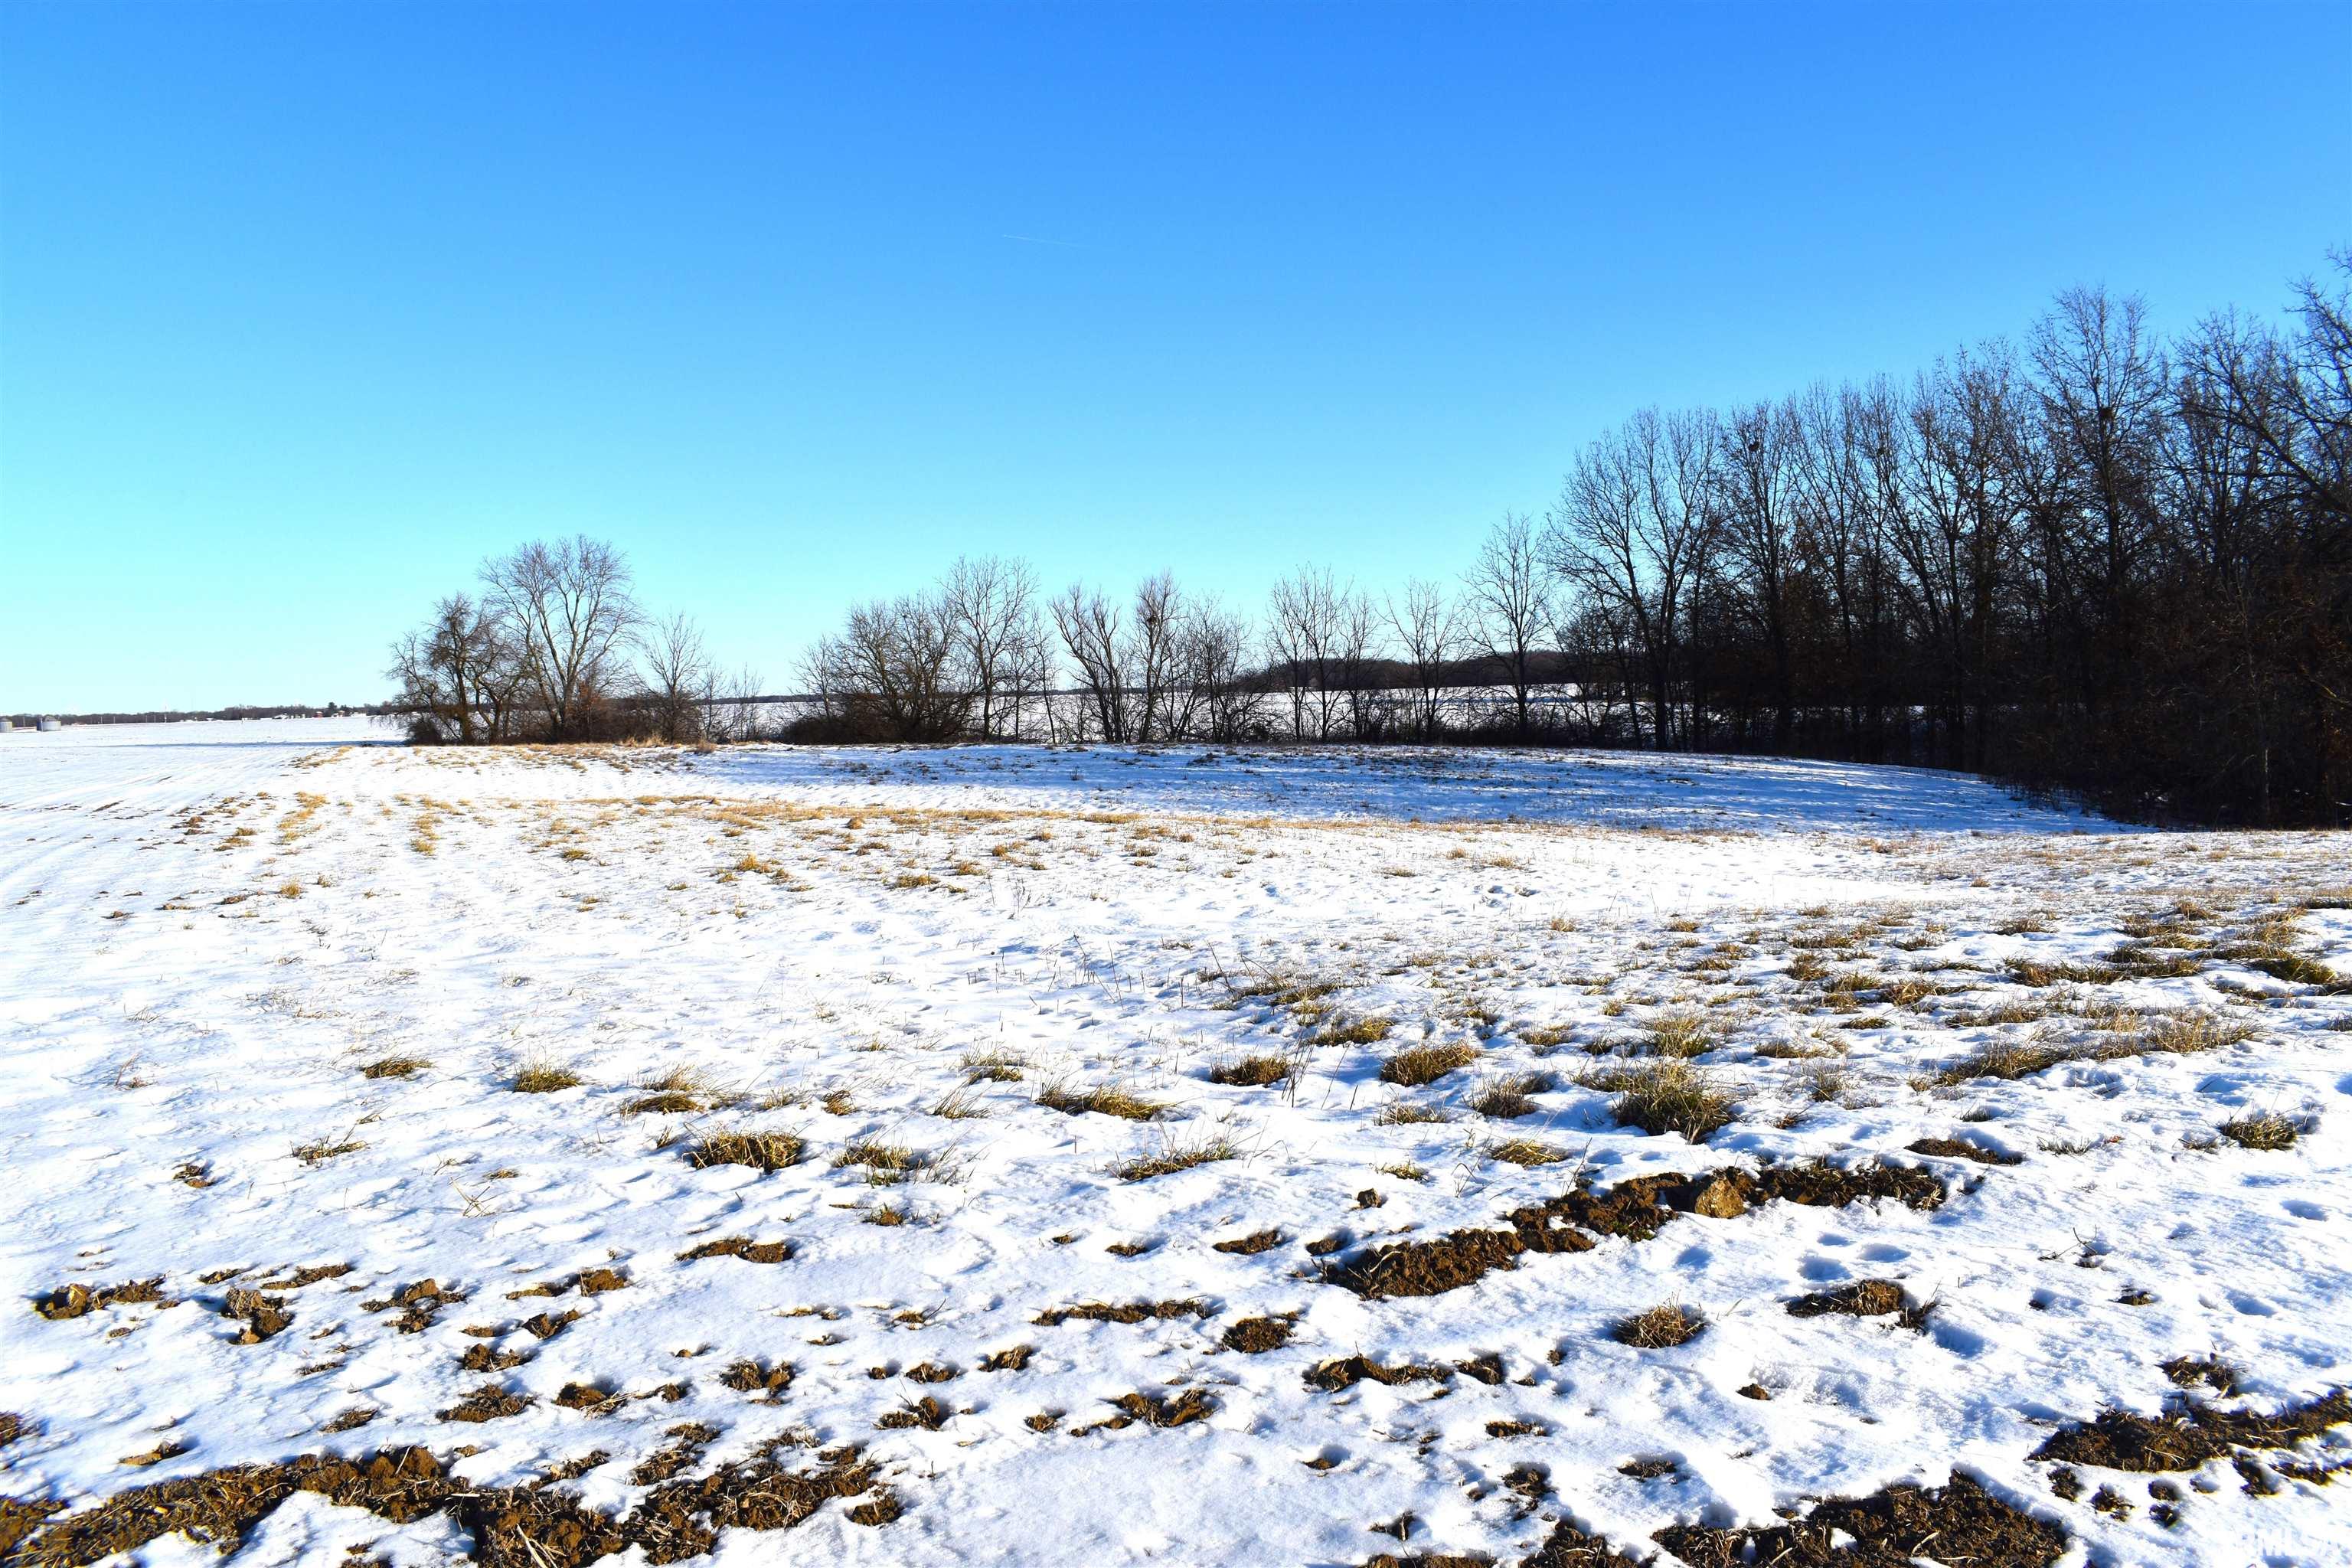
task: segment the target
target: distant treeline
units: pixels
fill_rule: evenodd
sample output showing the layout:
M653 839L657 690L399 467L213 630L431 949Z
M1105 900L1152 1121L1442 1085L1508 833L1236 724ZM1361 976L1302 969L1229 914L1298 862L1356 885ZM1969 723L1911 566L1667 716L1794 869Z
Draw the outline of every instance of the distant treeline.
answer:
M138 712L0 714L20 727L32 727L40 717L53 718L68 726L247 720L352 714L379 715L391 710L385 705L362 706L330 703L322 705L236 706L212 710L156 710Z
M2015 346L1994 341L1917 373L1728 409L1643 410L1578 453L1544 516L1507 515L1457 583L1416 580L1375 599L1326 567L1301 568L1250 609L1188 590L1164 572L1116 598L1081 582L1049 596L1021 561L961 559L929 589L856 606L802 659L800 712L781 732L810 741L1479 740L1762 752L1940 764L2074 791L2150 817L2261 825L2344 825L2352 805L2352 256L2337 256L2332 282L2303 284L2284 329L2224 311L2170 342L2158 340L2137 299L2069 289ZM653 738L713 742L762 732L756 679L721 679L688 619L649 620L631 599L626 564L606 544L530 544L482 568L480 596L454 595L396 648L394 674L420 741Z

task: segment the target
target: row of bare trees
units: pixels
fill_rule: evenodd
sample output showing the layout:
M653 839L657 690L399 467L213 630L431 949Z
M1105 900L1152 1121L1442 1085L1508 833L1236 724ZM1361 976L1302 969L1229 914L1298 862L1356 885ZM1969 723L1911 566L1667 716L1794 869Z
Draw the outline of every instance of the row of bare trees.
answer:
M1502 518L1454 584L1418 578L1375 596L1328 567L1306 565L1275 585L1255 615L1156 573L1121 595L1079 581L1051 595L1020 560L960 559L929 589L857 605L803 658L796 737L853 741L1501 740L1728 750L1937 763L2079 790L2154 815L2256 823L2345 823L2352 807L2352 258L2339 258L2334 284L2305 283L2282 326L2225 312L2163 342L2138 300L2088 289L2063 292L2017 347L1996 340L1911 377L1822 388L1728 410L1641 411L1576 454L1548 512ZM455 742L647 736L690 742L750 736L757 712L749 679L722 685L690 622L646 617L617 552L578 539L523 547L482 566L478 594L453 595L396 648L393 673L421 736Z
M757 720L756 679L747 673L724 682L694 623L683 614L656 619L638 605L626 558L607 543L582 537L527 543L481 564L476 593L457 592L437 602L426 623L395 641L387 677L396 688L393 707L406 721L412 740L433 743L495 743L645 738L681 743L749 738Z

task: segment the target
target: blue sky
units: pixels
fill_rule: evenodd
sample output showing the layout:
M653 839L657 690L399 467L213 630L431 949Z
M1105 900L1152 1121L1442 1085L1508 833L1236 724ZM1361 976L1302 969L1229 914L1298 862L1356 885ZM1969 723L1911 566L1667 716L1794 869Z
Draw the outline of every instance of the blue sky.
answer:
M2087 281L2145 293L2167 329L2229 302L2269 313L2352 232L2352 5L66 5L17 2L0 23L0 711L373 700L387 641L489 552L532 535L586 530L628 551L650 605L694 611L720 655L786 685L793 655L850 600L912 586L961 551L1026 554L1050 584L1158 570L1255 603L1273 575L1311 559L1375 585L1457 571L1496 515L1545 508L1573 448L1636 405L1739 400L1889 369L2025 325L2057 287Z

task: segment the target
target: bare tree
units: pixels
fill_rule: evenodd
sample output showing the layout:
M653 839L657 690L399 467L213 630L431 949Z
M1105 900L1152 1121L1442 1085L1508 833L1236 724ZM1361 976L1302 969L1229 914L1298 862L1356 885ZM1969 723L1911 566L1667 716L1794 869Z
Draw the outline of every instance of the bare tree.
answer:
M1128 697L1130 683L1125 663L1127 639L1122 636L1120 611L1099 592L1075 583L1049 605L1056 631L1077 669L1100 740L1118 743L1131 739Z
M1423 578L1408 579L1402 601L1391 595L1386 603L1387 618L1412 674L1416 697L1415 726L1423 741L1434 740L1441 727L1440 701L1444 666L1456 635L1456 608L1439 584Z
M1340 696L1338 687L1346 596L1328 570L1306 566L1276 584L1270 599L1268 623L1269 647L1278 671L1286 678L1292 711L1294 738L1305 738L1311 715L1316 738L1328 739Z
M1525 514L1507 513L1489 533L1465 581L1468 632L1479 652L1498 668L1515 700L1515 735L1523 740L1532 733L1531 699L1538 642L1552 623L1552 582L1543 563L1533 521Z
M957 559L943 584L943 600L958 645L964 679L976 699L979 738L989 740L1018 732L1024 681L1035 662L1035 645L1043 639L1035 608L1036 581L1026 562L987 555Z
M637 639L645 659L646 691L642 702L653 711L659 739L671 743L691 743L706 738L705 702L716 678L701 636L692 620L682 612L641 628Z
M1142 742L1171 738L1174 689L1179 679L1184 601L1171 574L1164 571L1141 581L1136 588L1130 647L1124 663L1138 684L1134 740Z
M632 577L624 557L610 545L581 535L553 542L533 542L484 563L479 573L488 597L518 642L530 695L541 710L551 739L573 738L587 710L605 696L620 673L617 665L642 617L631 594Z
M514 647L499 619L486 606L460 593L439 601L425 626L395 641L387 677L399 688L394 705L413 717L412 731L419 737L467 744L503 740L520 668Z
M957 639L950 616L937 595L912 595L854 606L840 635L820 640L808 656L805 668L820 698L821 712L839 732L853 740L932 742L958 739L968 722L973 699L955 679Z

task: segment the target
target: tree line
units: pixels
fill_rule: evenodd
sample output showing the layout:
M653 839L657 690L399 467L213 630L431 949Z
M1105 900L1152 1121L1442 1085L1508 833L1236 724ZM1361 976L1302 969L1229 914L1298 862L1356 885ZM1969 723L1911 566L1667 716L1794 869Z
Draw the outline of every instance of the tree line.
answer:
M1883 377L1725 409L1641 410L1576 453L1549 508L1497 521L1459 578L1369 594L1328 567L1307 565L1274 584L1261 606L1236 606L1157 573L1119 595L1081 582L1049 595L1023 561L960 559L928 588L857 605L803 657L792 738L844 741L1481 741L1748 752L1951 766L2077 792L2147 816L2252 824L2344 824L2352 805L2352 255L2342 255L2329 281L2301 284L2284 325L2222 311L2168 342L2152 331L2143 301L2090 288L2065 290L2021 338L1961 351L1902 381ZM731 738L757 726L749 678L722 686L689 621L643 616L609 546L532 544L484 566L478 595L455 595L395 650L404 704L433 739Z

